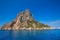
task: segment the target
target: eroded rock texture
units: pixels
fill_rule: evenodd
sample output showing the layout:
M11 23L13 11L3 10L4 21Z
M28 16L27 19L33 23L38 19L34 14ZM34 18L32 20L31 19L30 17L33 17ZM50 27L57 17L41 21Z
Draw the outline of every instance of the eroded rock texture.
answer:
M20 12L16 18L16 19L11 22L8 23L4 25L1 29L4 30L19 30L21 28L30 28L28 27L34 28L38 28L48 26L41 23L35 21L30 11L31 10L25 10L24 12Z

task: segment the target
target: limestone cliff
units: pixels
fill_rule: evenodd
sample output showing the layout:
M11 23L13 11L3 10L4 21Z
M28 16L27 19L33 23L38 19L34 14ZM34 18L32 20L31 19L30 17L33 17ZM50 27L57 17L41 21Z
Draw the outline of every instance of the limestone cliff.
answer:
M49 26L38 22L34 20L34 19L30 11L31 10L26 10L24 11L19 13L15 20L13 20L13 21L6 24L0 29L5 30L19 30L21 28L36 28L47 27L45 26L49 27Z

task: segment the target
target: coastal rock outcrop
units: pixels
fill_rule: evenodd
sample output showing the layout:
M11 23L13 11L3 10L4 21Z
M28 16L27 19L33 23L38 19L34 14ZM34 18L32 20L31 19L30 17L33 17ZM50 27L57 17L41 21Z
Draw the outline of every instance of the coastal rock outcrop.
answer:
M15 20L13 20L13 21L8 23L4 25L3 26L1 29L2 30L20 30L22 28L38 28L45 27L49 27L49 26L38 22L34 20L34 19L30 11L31 10L26 10L24 11L19 13Z

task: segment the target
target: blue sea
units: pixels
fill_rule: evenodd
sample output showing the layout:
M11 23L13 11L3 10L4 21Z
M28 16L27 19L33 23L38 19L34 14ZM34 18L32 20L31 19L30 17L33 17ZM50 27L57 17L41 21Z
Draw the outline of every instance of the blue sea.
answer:
M14 31L10 30L12 31L4 30L0 30L0 40L60 40L60 30L24 30Z

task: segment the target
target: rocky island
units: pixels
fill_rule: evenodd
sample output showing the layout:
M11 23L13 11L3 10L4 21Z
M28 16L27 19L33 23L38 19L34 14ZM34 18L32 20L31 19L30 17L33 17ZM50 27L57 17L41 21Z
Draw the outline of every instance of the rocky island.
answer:
M35 20L34 19L30 11L31 10L26 10L24 11L19 13L15 20L12 21L2 26L1 30L18 30L27 29L25 30L31 29L29 30L34 29L40 29L44 28L48 28L51 27L42 23L38 22Z

